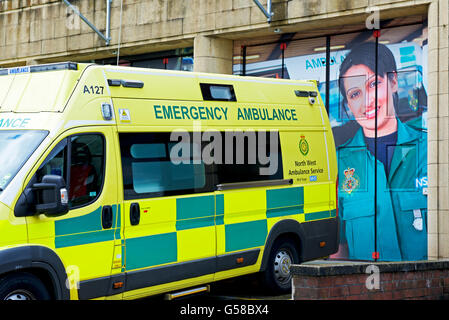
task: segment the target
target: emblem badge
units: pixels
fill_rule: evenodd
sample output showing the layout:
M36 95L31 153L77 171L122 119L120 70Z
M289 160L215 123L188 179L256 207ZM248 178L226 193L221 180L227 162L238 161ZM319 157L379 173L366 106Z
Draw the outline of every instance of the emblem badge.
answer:
M359 185L359 181L354 177L355 169L353 168L349 168L345 170L344 171L345 179L343 182L343 190L347 193L351 194L358 186Z
M306 156L309 152L309 145L305 137L306 136L301 136L301 138L299 142L299 148L302 155Z

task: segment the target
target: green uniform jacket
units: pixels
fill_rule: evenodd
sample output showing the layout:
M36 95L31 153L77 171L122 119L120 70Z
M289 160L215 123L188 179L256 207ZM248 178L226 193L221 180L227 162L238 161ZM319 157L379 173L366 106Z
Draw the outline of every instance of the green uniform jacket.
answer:
M349 259L362 260L371 260L374 249L374 215L375 211L374 204L374 165L377 164L377 252L379 252L379 260L386 261L407 261L427 259L427 196L423 193L427 188L427 133L413 128L403 123L398 120L398 141L394 149L389 176L387 178L383 163L375 159L366 147L362 127L353 138L337 149L339 174L339 211L342 224L342 243L348 243ZM421 216L422 230L414 225Z

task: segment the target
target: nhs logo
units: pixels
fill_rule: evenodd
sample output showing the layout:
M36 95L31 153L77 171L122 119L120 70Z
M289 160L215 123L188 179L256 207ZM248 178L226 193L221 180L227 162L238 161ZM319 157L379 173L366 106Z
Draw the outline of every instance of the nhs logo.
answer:
M426 177L416 178L416 187L417 189L422 188L424 188L428 186L428 180L427 176L424 176Z

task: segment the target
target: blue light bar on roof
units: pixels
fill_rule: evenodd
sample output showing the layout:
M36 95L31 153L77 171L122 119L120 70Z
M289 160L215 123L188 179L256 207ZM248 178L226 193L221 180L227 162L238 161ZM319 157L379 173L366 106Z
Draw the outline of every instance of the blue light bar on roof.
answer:
M17 67L5 69L0 69L0 76L5 75L17 74L28 73L41 72L61 70L78 70L78 64L73 62L66 62L62 63L57 63L44 65L26 66Z
M31 66L30 68L30 72L42 72L46 71L65 70L78 70L78 64L73 62L65 62L63 63L58 63L45 65L41 65Z
M8 74L12 74L29 73L30 71L30 67L28 66L23 66L21 67L9 68L8 70Z

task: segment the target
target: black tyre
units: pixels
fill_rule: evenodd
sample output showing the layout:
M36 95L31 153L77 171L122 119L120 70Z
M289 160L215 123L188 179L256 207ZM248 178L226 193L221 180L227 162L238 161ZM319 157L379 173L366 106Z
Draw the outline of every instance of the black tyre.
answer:
M265 272L262 274L265 285L269 292L276 294L285 294L291 292L291 280L290 265L299 263L299 255L295 245L290 239L280 239L275 242L270 253Z
M7 275L0 279L0 300L50 300L51 297L47 289L43 283L35 276L29 273L24 272L20 272Z

